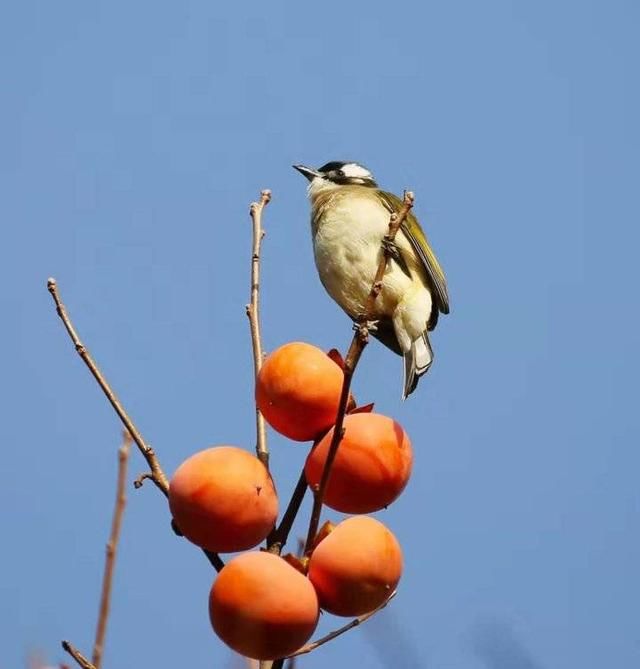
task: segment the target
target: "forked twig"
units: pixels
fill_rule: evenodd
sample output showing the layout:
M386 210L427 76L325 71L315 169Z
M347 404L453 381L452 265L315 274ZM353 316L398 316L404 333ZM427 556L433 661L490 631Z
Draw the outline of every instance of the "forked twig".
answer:
M109 617L112 582L123 515L126 504L126 482L127 466L132 440L130 434L124 429L123 434L123 442L118 452L118 474L116 490L116 496L110 535L106 548L106 554L97 626L92 658L92 662L96 669L100 669L101 665L108 618Z
M168 496L169 482L162 469L153 449L147 444L100 370L89 352L81 341L69 317L58 291L57 283L54 278L48 278L47 287L56 305L56 310L64 325L75 347L76 351L94 377L139 449L150 469L150 478L163 493Z
M381 242L382 254L365 306L364 312L354 325L355 332L344 362L344 376L342 388L333 434L319 484L315 485L313 507L304 552L309 553L312 547L318 530L324 496L335 457L344 433L344 422L350 391L351 381L355 370L362 353L368 341L370 322L374 314L375 302L383 287L383 280L390 254L390 248L400 227L414 204L414 194L408 191L404 193L403 205L399 212L391 214L388 232Z
M265 232L262 226L262 212L271 199L271 190L263 190L259 202L252 203L250 207L250 214L252 221L253 234L251 268L250 302L246 307L246 312L249 319L254 363L254 373L256 380L263 361L263 353L260 328L259 297L260 283L260 259L261 245ZM265 422L261 412L256 405L256 454L268 470L269 454L267 443Z
M371 612L362 615L354 619L342 627L337 629L322 637L304 646L290 656L293 658L310 652L350 630L360 625L368 620L386 607L389 602L396 596L397 591L394 591L384 602Z

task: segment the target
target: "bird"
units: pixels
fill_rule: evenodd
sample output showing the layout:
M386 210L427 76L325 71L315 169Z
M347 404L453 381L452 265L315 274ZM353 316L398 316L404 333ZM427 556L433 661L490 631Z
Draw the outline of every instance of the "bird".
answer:
M379 188L371 171L361 164L351 161L332 161L316 169L300 164L293 165L309 182L307 191L311 206L311 226L315 264L322 284L334 301L355 321L364 315L366 302L381 258L383 237L387 234L391 214L400 210L403 202L400 198ZM375 303L374 313L366 315L375 323L371 333L388 348L404 358L403 400L416 389L419 378L429 370L434 357L428 333L435 328L440 314L448 314L450 310L447 285L444 273L416 217L410 211L399 229L393 244L387 247L390 256L383 281L382 289Z

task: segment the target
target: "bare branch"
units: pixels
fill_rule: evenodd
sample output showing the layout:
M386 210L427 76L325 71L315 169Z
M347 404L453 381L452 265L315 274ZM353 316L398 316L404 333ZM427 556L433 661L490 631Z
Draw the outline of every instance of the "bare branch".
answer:
M364 349L368 342L368 337L371 320L375 314L375 302L383 287L383 280L389 258L389 249L402 223L413 206L414 200L413 192L405 192L403 204L400 212L391 214L388 233L381 241L382 255L365 306L365 310L354 325L355 332L345 359L343 372L344 376L341 394L331 442L319 484L314 489L314 502L304 551L309 554L318 530L324 496L335 457L344 433L344 422L350 391L351 381L358 362Z
M362 615L354 619L342 627L334 631L319 639L304 646L289 657L295 657L309 653L319 647L365 622L387 606L387 605L397 593L395 590L382 604L372 611Z
M68 641L64 640L62 643L62 647L76 662L82 669L96 669L96 667L76 648Z
M55 278L48 278L47 287L55 303L57 312L63 323L67 332L73 343L77 352L96 380L148 464L150 471L138 477L134 483L135 487L140 487L145 479L151 480L163 493L167 498L169 491L169 482L153 449L146 443L94 360L80 339L60 297ZM204 550L206 556L217 571L223 569L224 563L217 554Z
M109 540L106 547L106 553L98 620L92 658L92 662L96 669L101 668L105 637L110 608L110 601L114 568L123 515L126 504L126 494L125 490L128 458L132 441L131 435L124 429L123 434L123 442L118 452L118 473L116 491L116 497Z
M251 267L250 303L246 307L246 312L249 318L254 362L254 374L257 379L263 361L263 353L260 328L259 297L260 283L260 261L261 245L265 232L262 227L262 212L271 199L271 190L262 190L260 201L251 204L250 211L253 227L253 237ZM268 470L269 454L267 443L265 422L260 410L256 407L256 452L257 456Z
M147 444L113 391L92 357L81 341L69 317L65 307L59 295L57 284L55 278L49 278L47 284L48 289L55 303L57 312L63 323L75 347L76 351L91 372L132 438L135 442L150 468L151 472L150 478L163 493L168 496L169 483L152 448Z

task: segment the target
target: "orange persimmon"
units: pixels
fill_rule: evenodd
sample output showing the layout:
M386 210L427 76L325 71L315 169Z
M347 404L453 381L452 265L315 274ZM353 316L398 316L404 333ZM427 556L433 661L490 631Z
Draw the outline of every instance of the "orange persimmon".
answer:
M213 552L229 552L249 549L261 542L273 528L278 515L278 501L273 482L265 466L252 454L240 448L229 446L217 446L194 454L180 465L170 482L169 503L172 515L181 533L196 545Z
M391 504L400 494L405 487L411 474L413 458L410 440L403 428L391 418L375 413L357 413L345 417L344 424L345 433L337 452L331 471L324 497L324 503L337 511L356 514L377 511ZM319 484L333 435L333 428L312 448L305 465L305 474L310 487Z
M318 600L314 589L309 580L279 556L266 552L251 552L237 556L222 569L212 586L209 601L210 620L215 633L232 649L247 657L262 660L276 659L292 654L307 641L316 627L319 614Z
M255 396L257 405L267 422L278 432L291 439L298 441L311 441L334 424L343 382L343 373L340 367L325 353L319 348L303 342L291 342L280 347L267 356L257 377Z
M402 553L398 542L394 536L382 523L368 516L354 516L338 524L316 547L310 557L308 576L316 591L321 607L331 613L341 616L357 616L368 612L383 604L396 588L402 573Z

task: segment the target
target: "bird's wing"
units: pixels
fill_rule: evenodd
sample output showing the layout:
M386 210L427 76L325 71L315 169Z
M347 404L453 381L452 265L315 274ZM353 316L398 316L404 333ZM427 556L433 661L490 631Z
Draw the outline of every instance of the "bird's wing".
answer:
M445 275L421 227L413 213L409 212L401 226L401 230L410 242L420 260L425 270L433 292L434 301L439 311L444 314L449 314L449 299ZM402 200L393 194L381 191L384 203L391 213L400 211L403 204Z

